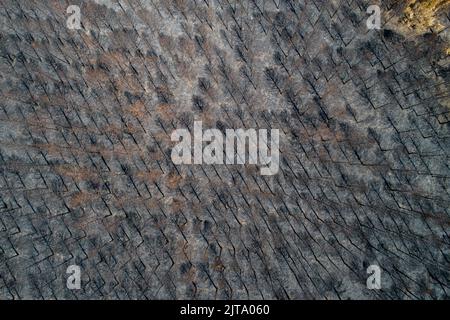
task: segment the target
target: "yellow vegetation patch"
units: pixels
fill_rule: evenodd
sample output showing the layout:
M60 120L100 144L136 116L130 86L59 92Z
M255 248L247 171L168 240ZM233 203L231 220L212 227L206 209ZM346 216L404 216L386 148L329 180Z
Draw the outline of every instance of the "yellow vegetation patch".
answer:
M154 182L158 180L161 177L161 173L157 171L153 170L149 171L137 171L134 176L139 180L141 181L148 182Z
M142 120L145 116L146 114L146 110L144 104L141 100L138 101L130 105L129 108L130 113L135 117Z
M174 111L175 107L174 105L165 103L161 103L156 106L156 113L164 120L169 121L173 119L176 115Z
M75 208L83 206L85 206L95 200L99 198L99 194L97 193L77 192L69 199L69 203L68 204L71 208Z
M91 169L87 168L84 168L71 165L57 165L54 167L57 173L63 176L69 177L73 179L78 182L80 181L84 181L94 179L98 179L98 173L97 173Z
M171 174L170 174L166 182L167 186L171 189L175 189L180 186L181 182L183 179L184 178L180 175L178 175L173 173Z
M438 13L445 8L447 8L450 3L450 0L407 0L407 5L404 11L404 15L402 19L403 23L410 28L415 29L418 33L423 33L430 29L436 30L438 32L445 28L444 26L437 21L436 17Z

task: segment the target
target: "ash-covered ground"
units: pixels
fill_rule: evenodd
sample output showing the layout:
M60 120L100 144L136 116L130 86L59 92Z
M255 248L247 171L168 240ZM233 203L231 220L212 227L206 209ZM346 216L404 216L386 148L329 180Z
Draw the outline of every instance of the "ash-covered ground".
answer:
M0 299L420 299L450 298L449 96L448 11L437 16L444 29L419 32L401 24L403 1L304 0L242 1L218 0L0 1ZM171 133L177 128L192 128L194 120L202 120L204 128L235 128L280 129L280 171L274 176L262 176L257 165L173 165ZM382 30L368 30L366 8L378 3L382 10ZM68 290L66 269L71 265L81 266L81 290ZM381 290L371 290L366 287L368 265L381 267ZM80 6L81 29L68 29L68 5Z

